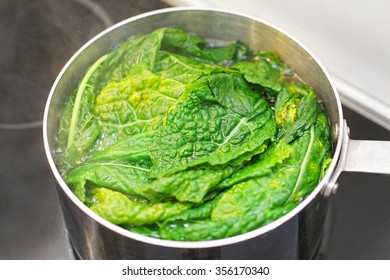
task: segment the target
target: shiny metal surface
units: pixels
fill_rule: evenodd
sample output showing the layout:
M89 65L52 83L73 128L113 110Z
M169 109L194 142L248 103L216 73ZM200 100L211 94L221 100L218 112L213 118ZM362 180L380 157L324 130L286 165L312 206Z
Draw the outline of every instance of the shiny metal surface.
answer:
M83 259L159 259L163 260L174 259L309 259L313 258L320 245L323 231L323 227L327 212L328 202L319 195L302 211L276 228L253 238L241 238L236 242L229 242L216 246L212 246L214 242L210 242L210 247L204 246L205 242L194 242L193 247L182 245L178 241L176 246L164 246L164 242L156 244L127 237L114 232L112 227L104 226L94 221L87 215L68 198L58 184L57 189L60 199L71 243L78 258ZM198 249L195 245L200 244Z
M352 172L363 172L385 174L390 174L390 142L382 141L375 141L353 140L349 140L348 151L345 166L345 171Z
M137 16L113 26L97 36L80 49L63 68L52 88L46 106L44 118L44 142L48 160L57 182L57 189L71 241L79 257L84 259L140 259L149 258L153 259L204 258L246 258L249 251L254 252L251 257L271 259L311 258L320 242L323 224L326 215L327 202L320 193L331 179L339 160L345 127L342 123L343 118L339 97L326 71L312 54L294 39L277 29L256 19L233 13L216 10L178 8L157 11ZM61 107L89 65L98 58L129 37L135 35L143 34L163 26L179 27L205 37L221 40L241 40L252 48L277 51L285 62L293 68L301 78L311 85L318 95L329 117L334 133L334 159L323 179L312 193L294 210L272 223L257 230L238 236L214 241L184 242L161 240L136 234L114 225L100 218L77 199L60 176L54 161L55 137Z
M380 174L390 174L390 141L357 140L350 139L349 129L345 120L343 124L344 128L342 138L341 152L338 165L337 165L332 177L325 186L321 193L327 198L336 192L339 184L337 182L342 172L358 172Z
M315 53L330 73L331 77L339 92L343 104L353 110L379 124L390 131L390 96L389 92L390 84L388 63L390 56L390 33L382 31L390 29L390 19L387 14L390 9L390 1L384 0L359 1L358 6L354 0L332 0L322 1L300 0L289 1L279 0L248 0L240 1L238 5L236 0L204 0L200 1L188 0L164 0L173 5L182 5L196 7L211 7L232 10L260 18L276 25L298 38Z

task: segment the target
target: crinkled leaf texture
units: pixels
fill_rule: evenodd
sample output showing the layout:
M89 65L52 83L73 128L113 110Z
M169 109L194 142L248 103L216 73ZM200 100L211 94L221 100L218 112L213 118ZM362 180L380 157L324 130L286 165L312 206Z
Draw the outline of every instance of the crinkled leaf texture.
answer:
M252 152L256 150L267 141L275 138L276 128L271 108L265 99L257 93L253 92L246 81L241 77L233 74L217 73L206 77L198 82L188 86L179 100L169 111L163 126L159 128L155 142L150 153L153 164L151 171L154 178L168 175L204 164L214 166L227 164L247 154L254 156Z
M159 238L190 241L219 239L244 233L258 228L273 221L296 207L315 187L324 174L331 161L330 131L327 118L323 112L312 89L303 83L288 66L284 64L275 52L254 52L239 41L222 45L176 28L162 28L150 33L131 38L91 65L61 112L58 140L57 163L66 181L80 200L105 219L137 233Z
M237 235L257 228L270 222L291 210L308 194L313 190L320 180L322 162L329 149L327 124L325 115L320 113L316 125L312 125L303 135L290 144L281 142L262 155L257 162L242 169L240 173L226 180L224 184L234 184L231 188L225 191L213 206L209 217L197 220L191 223L180 221L164 223L160 234L164 238L178 240L206 240ZM253 166L257 167L255 171Z
M174 202L170 201L161 203L151 204L129 197L121 193L103 188L97 188L94 197L95 202L91 207L91 209L104 218L116 224L122 224L138 226L149 225L159 221L162 221L174 215L190 208L192 204L186 203Z

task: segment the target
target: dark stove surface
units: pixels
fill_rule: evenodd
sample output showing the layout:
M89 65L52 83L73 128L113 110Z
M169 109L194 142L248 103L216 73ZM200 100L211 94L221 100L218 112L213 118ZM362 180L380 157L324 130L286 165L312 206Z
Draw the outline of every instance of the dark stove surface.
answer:
M60 69L75 51L96 34L110 25L131 16L167 6L162 1L122 0L105 1L101 0L21 0L17 1L3 0L0 4L0 33L2 37L0 44L0 141L0 259L75 259L67 234L60 209L52 175L45 156L42 139L42 119L45 102L51 86ZM357 174L350 174L341 175L339 191L331 198L330 219L322 246L317 258L322 259L390 259L390 177L385 175ZM390 140L390 132L348 109L344 107L345 117L351 130L351 137L357 139Z

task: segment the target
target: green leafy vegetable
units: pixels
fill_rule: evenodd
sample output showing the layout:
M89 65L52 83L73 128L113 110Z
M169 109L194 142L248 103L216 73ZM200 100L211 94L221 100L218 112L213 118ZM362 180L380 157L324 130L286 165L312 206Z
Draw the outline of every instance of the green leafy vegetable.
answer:
M144 184L148 181L149 169L130 164L124 164L112 162L104 162L100 163L93 163L79 166L71 171L66 178L67 183L75 186L75 193L82 201L86 201L85 193L86 194L85 186L87 182L91 182L95 185L119 191L131 195L138 195L139 186Z
M99 136L100 132L95 118L91 111L95 97L94 84L100 71L101 65L107 58L107 54L96 61L89 69L79 85L75 98L70 99L65 108L61 117L59 132L60 147L64 152L62 160L62 165L66 171L68 165L70 167L78 163L79 163L83 155Z
M241 169L237 170L233 175L222 182L219 186L227 187L232 186L243 181L247 179L259 177L267 175L275 171L275 167L276 167L282 163L293 154L294 151L292 147L285 142L281 141L268 149L267 152L263 153L257 161Z
M131 162L138 162L139 165L151 167L151 163L149 155L149 148L153 143L155 132L152 131L136 134L118 141L103 150L96 150L91 157L89 157L84 163L112 162L120 163Z
M187 203L173 202L168 201L168 202L153 204L151 205L142 201L128 197L121 193L102 188L98 188L93 198L95 202L91 207L91 209L104 218L116 224L123 224L139 226L148 225L152 224L158 221L162 221L191 207L191 204Z
M265 141L272 139L276 132L276 126L272 117L272 111L267 101L258 94L252 91L248 84L240 76L222 73L217 73L209 76L187 87L181 98L174 107L170 108L166 118L165 125L160 127L150 154L153 161L152 176L157 177L168 175L196 166L207 163L213 166L226 164L248 153L253 156L251 152L263 145Z
M212 47L206 40L199 36L192 34L190 34L182 30L174 28L167 28L162 43L162 47L172 52L181 54L216 64L221 64L245 58L249 53L249 49L244 44L237 42L217 47Z
M208 240L219 239L223 237L228 237L245 233L258 228L263 225L265 225L277 219L292 210L297 204L291 203L283 207L267 209L261 212L252 211L246 215L241 217L236 217L224 220L213 221L209 220L191 221L192 222L182 221L164 224L161 228L160 232L161 238L182 241L189 241Z
M99 77L96 84L97 93L108 84L113 81L118 82L127 76L135 65L139 64L143 64L150 68L155 64L156 57L160 48L162 39L166 29L159 29L151 33L135 37L123 43L110 53L107 56L107 58L102 65Z
M316 122L317 117L321 110L314 92L307 86L301 83L290 83L283 92L279 94L278 98L275 104L275 118L279 128L278 138L289 142L298 136L302 135L302 133L308 129L312 124Z
M214 65L206 64L202 62L191 57L188 57L164 51L159 51L158 58L152 69L154 73L163 77L173 79L181 83L185 84L189 84L195 81L200 77L207 74L214 72L221 71L227 71L227 69Z
M192 34L176 28L162 28L147 34L133 37L93 63L67 101L61 113L58 135L57 163L65 180L79 199L100 216L131 231L156 238L193 241L218 239L245 233L272 222L293 209L313 190L324 175L331 161L331 145L329 124L313 90L301 81L276 53L253 51L239 41L224 44Z
M171 196L175 197L178 201L187 202L199 203L203 201L204 197L224 179L230 176L236 169L235 167L229 166L222 168L210 168L209 166L205 166L201 169L192 169L177 173L167 177L162 177L147 184L141 187L142 195L152 201L159 201L164 197Z
M98 120L98 124L100 129L105 136L115 136L110 139L111 142L142 132L155 130L161 123L163 118L170 107L177 102L184 88L183 84L172 79L156 75L147 69L144 64L136 64L125 78L118 82L110 82L96 97L93 112Z

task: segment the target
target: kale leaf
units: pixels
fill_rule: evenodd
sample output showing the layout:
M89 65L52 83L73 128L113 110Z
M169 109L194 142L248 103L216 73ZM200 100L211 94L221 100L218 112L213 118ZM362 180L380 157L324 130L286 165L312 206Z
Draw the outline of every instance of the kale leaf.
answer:
M227 164L248 153L253 156L252 152L258 150L265 142L274 138L276 133L276 125L272 117L273 116L271 108L265 99L257 93L252 91L250 87L242 77L225 73L218 73L207 76L199 81L188 86L179 100L168 112L164 125L159 127L155 140L150 152L153 164L151 175L156 178L168 175L204 164L208 164L213 166Z
M100 216L131 231L157 238L189 241L220 239L254 230L277 219L293 209L313 190L324 175L331 161L331 140L328 120L319 103L315 92L307 85L273 51L261 52L250 49L240 41L221 44L180 29L167 27L156 30L148 34L132 37L109 53L101 57L89 67L63 108L58 131L57 163L66 183L70 186L78 198Z

